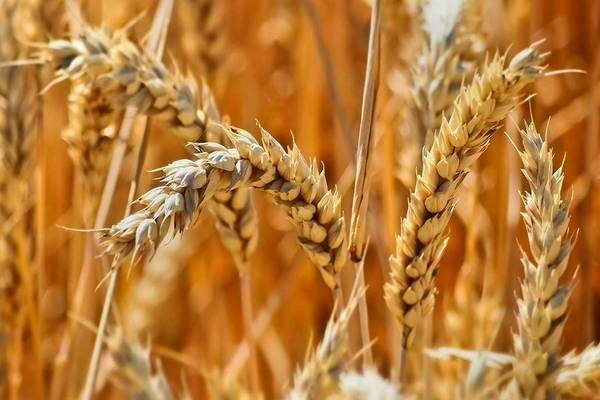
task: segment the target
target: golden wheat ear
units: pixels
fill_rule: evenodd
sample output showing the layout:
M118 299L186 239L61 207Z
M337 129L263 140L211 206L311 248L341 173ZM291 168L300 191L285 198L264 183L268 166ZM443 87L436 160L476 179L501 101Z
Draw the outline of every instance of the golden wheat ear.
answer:
M476 75L470 85L462 89L453 106L452 113L443 121L430 149L423 152L422 159L423 169L418 175L409 201L408 210L396 242L396 252L390 259L390 280L385 286L385 301L403 329L401 340L403 349L409 347L413 341L416 325L432 310L437 289L435 283L440 261L448 239L446 229L454 208L456 191L468 172L471 165L486 149L501 122L518 103L526 85L544 76L546 55L538 53L537 42L516 55L507 65L505 57L497 56Z
M567 203L562 199L563 167L554 168L554 154L547 141L537 130L532 122L520 130L522 149L519 153L523 166L522 171L529 188L521 195L524 206L523 218L528 236L530 255L523 251L521 260L524 268L524 276L521 286L521 296L517 299L518 309L517 316L518 330L514 337L514 361L513 365L515 380L509 387L513 394L529 398L557 396L555 385L561 365L560 354L560 343L567 316L568 303L573 287L573 278L564 284L560 282L568 266L569 259L575 239L568 229L570 215Z

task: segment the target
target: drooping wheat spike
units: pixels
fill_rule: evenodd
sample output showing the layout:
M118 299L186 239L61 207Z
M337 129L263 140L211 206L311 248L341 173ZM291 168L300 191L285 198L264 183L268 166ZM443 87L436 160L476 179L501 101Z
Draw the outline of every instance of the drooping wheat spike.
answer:
M491 139L510 110L516 106L521 98L521 92L527 84L543 76L545 68L541 65L547 55L537 52L538 42L519 53L506 65L505 56L497 56L483 68L482 72L474 77L473 82L462 90L455 102L452 113L443 122L439 131L435 135L431 149L424 151L422 156L423 170L418 175L414 189L410 197L407 214L402 223L401 233L397 236L396 253L390 260L391 269L390 280L385 286L385 300L403 329L401 341L404 348L410 346L417 323L432 310L436 291L435 282L440 259L448 239L446 228L453 210L456 190L468 172L470 166L488 146Z
M430 0L423 8L423 26L425 41L417 60L413 75L413 94L415 101L414 119L421 142L421 148L430 149L434 134L440 128L444 115L448 115L452 110L453 103L460 92L463 82L470 83L477 67L483 62L486 43L481 26L481 17L475 0Z
M323 338L314 352L310 354L302 367L294 376L293 385L284 397L289 400L301 400L329 398L340 394L340 376L346 368L345 355L348 349L348 324L361 296L364 296L364 289L359 290L355 287L348 301L337 317L335 310L326 327Z
M524 251L521 260L525 271L521 289L521 296L518 300L518 332L514 335L515 359L513 367L519 395L531 399L551 398L555 393L552 387L556 380L561 361L559 355L562 332L566 320L568 301L572 288L572 283L560 284L559 280L566 270L573 245L573 236L567 231L570 218L567 204L562 200L561 191L564 176L562 166L554 170L553 165L554 155L547 142L538 132L534 124L530 123L520 133L524 149L519 152L523 165L522 171L527 181L529 187L523 198L525 210L522 214L526 226L531 253L531 258Z
M103 244L107 253L114 255L117 262L132 253L135 262L145 255L151 255L167 236L171 227L175 233L181 233L190 227L205 203L220 191L229 191L243 185L263 190L272 196L280 207L284 209L296 231L301 245L311 259L318 267L327 285L336 288L336 274L341 270L347 257L345 223L339 193L328 189L324 172L319 170L315 159L308 164L295 145L287 151L269 134L262 129L262 146L248 133L237 128L225 128L234 147L229 149L216 143L197 144L199 152L194 160L180 160L160 169L164 172L163 185L144 194L138 201L144 208L121 221L104 233Z
M161 62L143 51L133 43L125 38L123 32L118 32L111 36L103 30L86 26L80 35L69 40L55 40L42 47L37 55L40 61L53 65L57 79L64 79L92 81L115 109L122 109L128 106L136 106L139 112L166 122L173 133L184 140L195 141L206 138L210 134L220 135L214 132L209 132L211 125L219 121L219 115L209 88L203 84L199 89L193 80L171 74Z
M63 139L67 142L69 155L80 172L83 189L83 196L84 218L87 224L92 224L101 195L104 181L110 160L111 150L115 138L114 119L114 109L98 88L91 82L77 82L72 87L68 100L68 126L63 132Z
M103 30L86 27L80 35L70 40L56 40L41 49L38 56L54 65L58 79L65 78L92 81L114 109L122 109L127 106L136 106L141 113L166 122L173 132L183 140L196 141L207 141L229 144L228 139L219 126L221 119L211 91L205 81L199 86L193 79L171 74L162 63L144 52L118 32L111 37ZM248 189L240 186L234 194L223 193L214 197L211 207L217 220L217 224L225 245L232 254L238 266L242 266L255 247L258 239L257 218Z
M170 386L159 363L155 363L155 368L153 368L149 349L144 347L136 340L127 339L120 328L115 328L106 338L106 342L108 353L116 366L114 372L123 382L129 398L141 399L164 400L170 400L175 399Z
M30 235L23 222L31 200L31 182L35 152L35 145L38 115L37 87L35 76L30 69L15 67L0 68L0 200L0 279L0 397L4 397L10 365L11 352L17 352L19 347L14 341L21 341L19 323L24 305L34 301L33 297L27 300L23 285L25 277L19 267L29 268L23 256L29 259ZM0 61L7 62L12 61L24 54L20 41L30 37L21 30L28 26L22 18L23 12L29 8L29 2L21 2L10 0L1 0L0 5Z
M564 357L561 362L561 367L554 384L555 391L565 397L586 398L592 398L600 392L600 345L597 344L588 346L583 352L576 354L570 354Z

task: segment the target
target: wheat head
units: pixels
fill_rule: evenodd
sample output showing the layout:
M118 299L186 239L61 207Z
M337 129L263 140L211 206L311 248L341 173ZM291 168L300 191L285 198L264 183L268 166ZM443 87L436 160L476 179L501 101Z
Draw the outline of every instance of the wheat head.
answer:
M423 8L423 27L425 35L425 42L417 59L413 74L413 94L415 101L414 116L421 140L421 147L430 148L433 140L433 135L440 128L444 115L448 115L452 110L453 103L461 89L462 83L470 83L477 68L483 61L486 47L486 43L481 26L481 18L474 0L431 0Z
M124 386L130 398L158 400L171 400L176 399L159 363L153 368L149 349L144 347L136 340L132 340L126 337L121 329L115 327L106 338L106 345L110 356L117 368L114 371L120 379L124 382Z
M248 133L239 129L227 128L228 136L234 147L230 149L215 143L197 144L198 153L195 160L179 160L161 169L164 174L162 185L141 196L138 201L144 208L121 221L105 232L103 242L106 252L115 256L117 261L133 253L134 262L144 255L151 255L172 229L176 233L181 233L190 227L205 203L220 191L229 191L243 185L263 190L272 196L280 207L284 209L295 228L301 245L311 259L318 267L327 285L336 288L336 276L343 266L347 257L345 223L339 193L328 189L324 171L319 172L316 160L308 164L296 146L286 151L270 134L262 129L262 146Z
M523 165L522 171L529 186L528 191L522 196L525 210L522 214L526 226L532 258L523 251L521 260L525 271L521 289L521 297L517 300L518 308L517 318L519 331L514 335L515 359L513 367L520 395L530 399L546 398L555 394L552 389L560 363L560 342L567 315L568 300L572 290L572 283L560 284L559 280L565 272L573 246L573 237L568 230L570 217L567 205L562 199L561 190L564 177L562 167L553 170L554 155L547 142L538 132L534 124L530 122L520 133L524 149L519 152Z
M143 51L120 32L110 36L103 30L86 27L80 35L70 40L54 40L42 48L38 55L40 59L49 61L55 67L57 79L65 79L90 81L110 103L113 109L122 109L128 106L136 106L139 112L165 122L171 131L183 140L228 143L228 139L220 127L221 118L210 89L204 81L200 86L190 77L184 79L179 75L172 75L162 63ZM257 218L248 188L239 187L236 193L223 193L214 197L212 207L224 244L232 254L238 266L242 267L258 241Z
M422 157L423 168L417 179L409 200L408 210L396 242L396 254L390 258L390 280L385 286L385 298L388 306L403 328L402 347L409 347L414 337L414 330L419 321L432 310L436 291L435 282L440 260L448 239L446 228L454 207L456 190L468 172L470 166L488 146L491 139L510 110L514 108L521 99L521 92L526 85L544 75L543 61L546 55L537 52L538 42L514 56L507 66L504 56L497 56L482 69L481 73L475 76L472 83L463 89L455 101L452 113L443 122L439 131L435 136L431 149L424 151Z

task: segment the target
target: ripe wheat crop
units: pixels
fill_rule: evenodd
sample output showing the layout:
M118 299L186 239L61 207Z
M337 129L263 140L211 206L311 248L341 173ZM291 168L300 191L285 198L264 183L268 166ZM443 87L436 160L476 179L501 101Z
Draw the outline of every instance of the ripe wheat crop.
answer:
M600 4L597 0L535 2L527 0L332 0L328 1L138 0L0 0L0 399L288 399L292 400L515 399L600 398L600 333L598 276L600 140L599 51Z

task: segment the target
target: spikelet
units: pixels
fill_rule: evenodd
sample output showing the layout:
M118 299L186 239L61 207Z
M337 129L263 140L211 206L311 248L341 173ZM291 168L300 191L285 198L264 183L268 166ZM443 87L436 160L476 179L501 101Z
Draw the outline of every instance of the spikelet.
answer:
M68 100L68 126L63 132L63 139L67 142L69 155L80 172L84 199L83 203L84 211L84 219L89 226L93 221L102 191L105 178L115 137L115 130L113 125L114 117L114 109L96 86L87 82L75 82L71 90Z
M165 122L174 134L187 141L207 141L228 144L228 140L219 126L221 119L210 88L203 81L199 88L193 79L171 74L162 63L142 51L120 33L110 36L103 30L85 27L81 35L70 40L55 40L43 47L37 57L54 65L58 79L68 78L76 81L83 80L92 82L104 98L108 99L113 109L122 109L127 106L136 106L139 112ZM210 208L214 213L223 242L236 261L237 266L242 267L250 254L254 251L258 240L257 217L248 188L240 187L233 193L222 193L214 197Z
M319 172L316 160L308 164L296 146L286 151L270 134L262 130L262 146L248 133L239 129L230 129L228 135L235 148L230 149L215 143L197 144L199 152L195 160L178 160L163 168L163 185L144 194L138 201L144 208L119 222L104 233L103 243L106 253L114 255L117 263L132 253L135 262L145 255L151 255L171 231L181 233L190 227L207 201L220 191L229 191L243 185L262 190L271 195L279 206L284 209L296 231L300 244L320 271L327 285L332 288L336 288L336 276L343 266L347 257L345 223L339 193L328 189L324 171Z
M23 276L19 268L19 261L29 257L29 235L26 227L21 228L31 198L31 174L34 168L36 134L38 117L37 84L35 76L29 68L5 67L0 69L0 200L0 280L0 398L5 394L7 375L11 368L8 364L11 352L18 351L18 345L14 342L20 340L19 320L23 317L21 311L25 300L22 285ZM22 16L26 14L35 12L30 1L0 0L0 62L12 61L22 55L24 51L19 41L31 38L24 29L31 27L34 21L23 22ZM18 232L24 232L20 238Z
M447 242L446 228L454 207L456 190L468 172L470 166L488 146L491 139L510 110L517 105L524 86L544 75L542 64L546 56L537 52L538 42L517 54L506 67L504 57L497 56L475 77L470 85L462 90L455 103L451 115L443 122L440 130L434 139L431 149L424 151L422 156L423 170L418 176L409 201L408 210L396 242L396 253L390 260L391 269L390 280L385 286L385 298L388 306L403 328L402 347L409 347L414 337L414 330L419 321L432 310L436 291L435 282L440 260Z
M344 358L348 345L348 324L361 296L364 296L364 289L360 290L355 286L347 303L335 319L336 311L334 310L325 330L323 338L314 352L308 357L303 366L295 375L292 388L286 393L285 398L289 400L307 400L327 398L334 398L340 395L340 376L346 368L346 362Z
M182 48L186 57L193 65L197 64L200 71L212 81L216 74L223 64L223 60L226 56L224 47L225 43L222 25L223 5L224 3L217 0L185 0L178 2L177 7L179 19L182 24Z
M171 400L175 399L170 386L159 363L156 363L155 372L153 369L150 354L150 350L141 345L138 341L127 338L119 328L115 328L106 338L106 345L110 356L117 368L114 369L114 373L123 381L125 389L128 394L129 398L141 399L164 400Z
M579 354L569 354L562 359L562 365L555 382L554 388L557 392L566 397L592 398L600 392L600 345L596 344L587 347L584 351Z
M524 279L521 285L521 296L518 300L518 333L514 335L515 354L514 371L520 397L539 399L555 396L552 387L556 379L556 374L560 366L560 342L567 315L568 300L572 290L572 284L560 285L559 280L567 268L570 254L573 247L573 237L569 234L568 227L570 217L567 205L561 198L561 191L564 175L561 167L553 169L553 153L545 139L538 133L534 124L530 123L520 133L523 144L523 150L519 152L523 165L522 171L530 187L523 197L525 210L522 214L527 231L532 258L523 251L521 260L524 268Z

